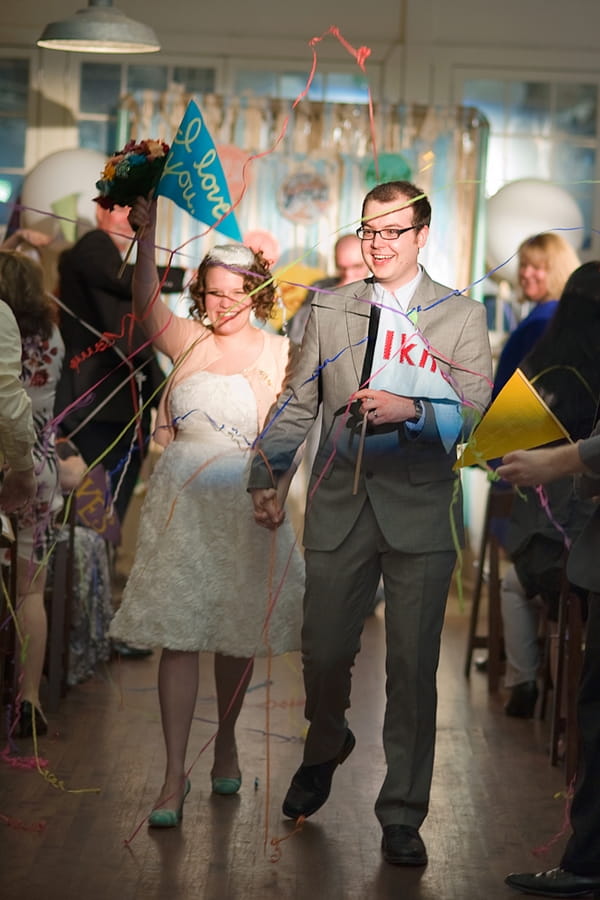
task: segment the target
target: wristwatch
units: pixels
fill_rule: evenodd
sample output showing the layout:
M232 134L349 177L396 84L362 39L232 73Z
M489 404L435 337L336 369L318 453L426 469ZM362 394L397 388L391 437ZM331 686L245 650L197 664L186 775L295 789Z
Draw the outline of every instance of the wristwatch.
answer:
M424 407L422 401L419 399L412 399L415 407L415 416L411 417L407 421L414 424L418 423L421 419L423 415L424 411Z

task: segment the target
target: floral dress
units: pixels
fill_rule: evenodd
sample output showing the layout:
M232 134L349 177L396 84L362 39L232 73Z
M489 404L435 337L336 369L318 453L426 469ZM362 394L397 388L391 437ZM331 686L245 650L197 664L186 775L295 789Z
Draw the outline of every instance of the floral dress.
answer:
M62 497L58 484L58 475L54 441L54 435L47 427L53 419L56 389L62 367L65 351L59 328L55 325L49 338L45 340L38 335L23 338L22 367L21 379L32 402L32 412L37 439L33 451L37 490L35 500L17 517L18 531L18 556L38 563L44 558L53 535L54 518L63 505Z

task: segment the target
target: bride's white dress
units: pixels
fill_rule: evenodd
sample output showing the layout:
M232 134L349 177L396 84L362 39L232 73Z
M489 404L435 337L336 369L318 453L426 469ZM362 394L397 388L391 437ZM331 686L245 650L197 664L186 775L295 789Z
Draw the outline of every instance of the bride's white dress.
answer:
M176 439L168 445L155 466L141 512L135 560L110 632L113 638L133 643L186 651L205 650L241 657L285 652L299 648L305 568L290 525L287 521L274 533L255 524L251 496L246 490L246 476L257 431L257 413L254 393L244 375L223 375L201 371L175 386L170 403L178 430Z

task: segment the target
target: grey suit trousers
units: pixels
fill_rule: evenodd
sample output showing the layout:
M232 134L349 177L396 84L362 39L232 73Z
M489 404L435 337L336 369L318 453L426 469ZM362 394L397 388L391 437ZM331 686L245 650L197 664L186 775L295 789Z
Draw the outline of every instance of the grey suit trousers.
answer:
M436 675L445 606L455 559L455 551L409 554L393 549L385 540L367 499L350 534L334 551L306 550L306 589L302 643L307 719L311 722L305 745L304 764L313 765L335 757L343 744L346 726L346 711L350 706L351 669L360 646L360 636L381 575L384 581L385 600L387 700L383 731L387 773L374 809L381 824L406 824L419 828L427 813L433 765L437 700Z

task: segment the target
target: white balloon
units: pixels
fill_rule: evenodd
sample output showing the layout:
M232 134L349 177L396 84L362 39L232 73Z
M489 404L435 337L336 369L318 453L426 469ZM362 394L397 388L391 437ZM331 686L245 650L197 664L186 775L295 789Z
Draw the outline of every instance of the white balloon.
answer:
M578 251L583 243L583 215L577 203L568 191L552 182L532 178L517 180L506 184L487 201L487 231L486 250L487 264L489 268L501 267L494 277L516 284L518 275L518 262L516 251L523 240L545 231L556 231Z
M21 212L21 227L36 229L54 237L67 235L75 229L54 216L62 216L69 220L78 219L77 235L96 225L96 205L92 199L99 194L95 184L100 178L107 158L103 153L89 149L70 149L52 153L40 161L26 176L22 188L21 203L24 208Z

